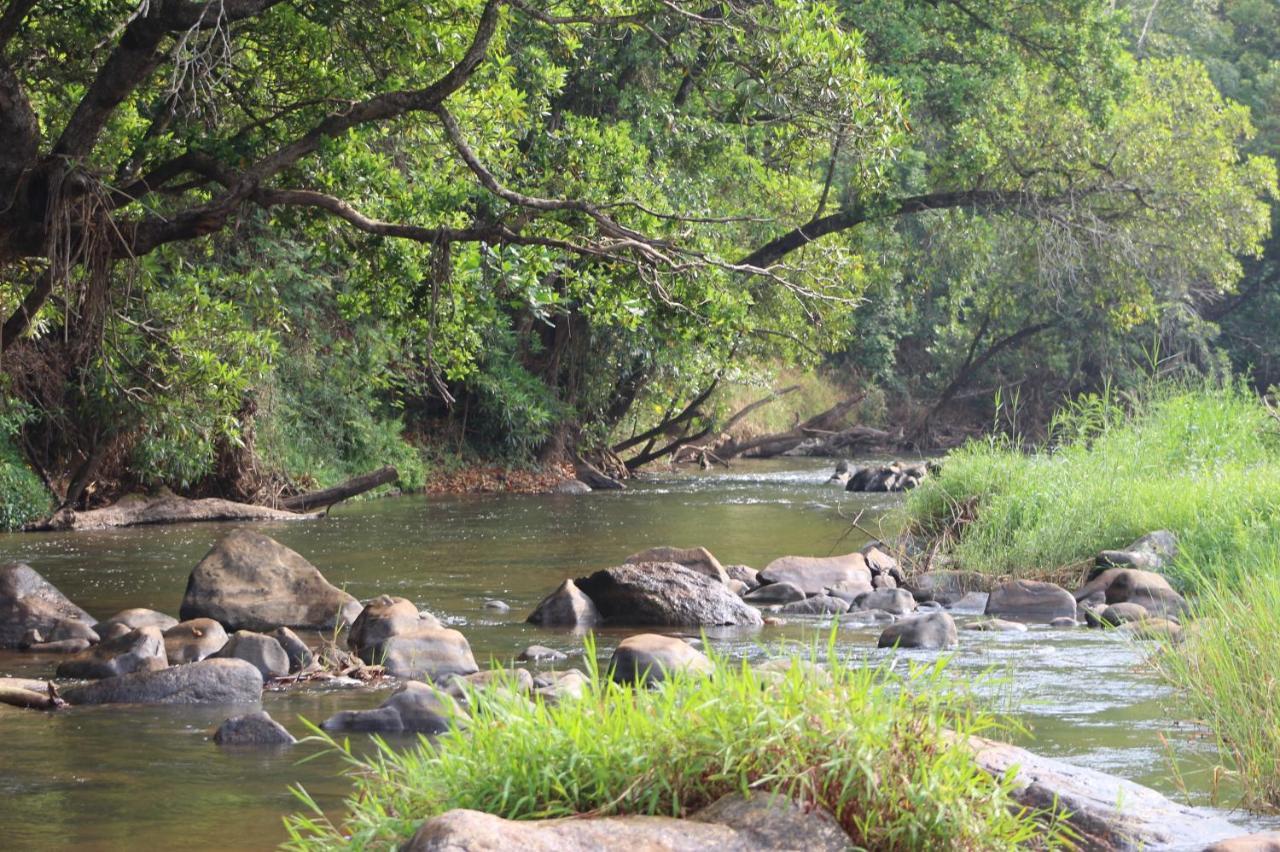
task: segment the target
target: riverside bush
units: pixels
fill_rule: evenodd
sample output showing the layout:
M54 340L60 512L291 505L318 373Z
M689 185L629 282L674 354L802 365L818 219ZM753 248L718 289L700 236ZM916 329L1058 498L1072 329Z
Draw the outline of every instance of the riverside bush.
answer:
M1119 548L1155 529L1171 529L1183 544L1225 566L1248 540L1240 531L1252 518L1263 524L1276 517L1280 500L1274 484L1280 480L1280 441L1276 422L1256 396L1237 386L1155 384L1123 406L1108 394L1082 398L1059 414L1054 423L1055 444L1028 454L999 439L973 442L948 456L940 472L911 493L905 508L911 527L929 537L949 536L953 554L965 569L997 574L1045 577L1092 558L1099 550ZM1169 571L1182 587L1193 591L1200 576L1184 558Z
M47 514L51 506L50 495L38 477L27 465L7 435L0 432L0 531L9 531L19 529L26 524Z
M1008 785L981 772L963 741L967 735L989 732L997 723L943 683L941 664L898 673L890 666L856 668L837 660L829 647L820 672L811 665L817 658L796 661L776 678L718 657L710 676L674 675L653 691L617 686L593 666L584 697L550 706L500 688L473 695L469 705L477 709L468 727L399 752L380 739L371 757L353 756L350 744L316 733L348 759L355 786L342 825L331 824L304 791L296 791L311 811L288 819L292 850L389 848L409 838L424 820L454 808L471 808L515 820L615 814L686 815L733 791L774 790L831 809L857 845L877 849L1002 849L1057 845L1065 839L1064 828L1012 804ZM596 659L589 642L586 660Z

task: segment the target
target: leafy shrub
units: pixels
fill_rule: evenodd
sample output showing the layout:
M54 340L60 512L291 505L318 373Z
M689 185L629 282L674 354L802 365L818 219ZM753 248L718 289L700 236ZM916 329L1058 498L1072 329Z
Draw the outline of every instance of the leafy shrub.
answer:
M26 420L28 413L23 407L8 401L0 403L0 531L16 530L46 515L51 507L51 496L39 478L28 466L12 440L17 431Z

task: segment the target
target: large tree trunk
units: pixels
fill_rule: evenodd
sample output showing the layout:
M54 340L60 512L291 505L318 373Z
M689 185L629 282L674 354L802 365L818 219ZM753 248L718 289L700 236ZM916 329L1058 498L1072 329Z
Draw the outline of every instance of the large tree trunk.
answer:
M280 506L291 511L307 512L320 508L325 508L378 487L395 481L398 477L398 472L394 466L386 466L378 470L352 478L336 486L287 498L280 501Z

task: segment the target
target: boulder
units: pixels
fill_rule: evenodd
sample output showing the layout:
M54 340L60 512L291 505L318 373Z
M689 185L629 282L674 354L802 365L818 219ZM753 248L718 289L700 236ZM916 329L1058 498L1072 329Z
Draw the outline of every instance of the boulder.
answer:
M118 622L99 622L94 628L99 637L99 641L105 641L123 636L129 633L133 630L129 625Z
M627 564L602 570L575 581L578 588L591 599L606 622L612 624L670 626L709 626L732 625L759 626L762 622L759 612L732 593L724 583L676 564L660 563Z
M668 673L678 671L709 673L713 667L709 658L680 639L654 634L639 634L623 640L612 655L608 669L611 677L614 681L627 684L638 683L646 685L662 681Z
M711 552L704 547L681 548L668 546L658 546L630 555L624 562L628 564L655 563L675 563L724 583L731 579L726 570Z
M104 628L118 624L126 627L130 630L146 627L156 627L162 632L178 624L178 619L168 615L154 610L143 608L133 608L124 610L99 623L95 628L100 635L104 635Z
M393 636L379 646L372 646L361 649L358 654L366 663L383 665L387 672L395 677L419 679L440 680L452 675L467 675L478 671L469 643L459 631L447 628L420 627L407 633Z
M33 638L27 645L66 640L86 640L91 643L98 641L98 634L91 628L95 621L89 614L75 605L58 590L27 564L19 562L0 563L0 648L19 648L23 643L24 637Z
M261 700L263 684L262 676L252 664L239 659L208 659L155 671L138 672L65 688L62 695L70 704L91 705L115 703L150 704L193 704L197 703L242 704L255 703Z
M1080 604L1092 606L1121 603L1137 603L1154 615L1165 617L1182 615L1186 607L1186 602L1170 585L1164 576L1151 571L1119 567L1109 567L1094 575L1073 595Z
M75 654L92 647L88 639L66 639L25 645L22 649L32 653L45 654ZM114 638L124 634L116 632ZM124 632L130 632L125 627Z
M767 606L790 603L803 600L807 595L803 590L788 582L779 582L760 586L743 596L744 601L755 606Z
M592 600L580 591L572 579L566 579L560 586L540 601L528 617L526 622L545 627L563 627L579 629L594 626L602 620L601 616Z
M588 484L577 479L570 478L559 481L552 488L553 493L565 495L578 495L590 493L593 489Z
M879 637L877 645L882 648L893 647L908 649L941 650L958 644L958 636L955 622L951 616L944 612L935 612L902 619L886 627Z
M437 734L444 733L453 725L466 724L466 716L451 699L434 688L422 683L410 681L377 708L369 710L342 711L331 716L320 725L323 730L331 732L407 733Z
M1219 841L1205 848L1202 852L1280 852L1280 831L1275 832L1266 832L1243 835Z
M1095 616L1099 626L1114 627L1127 623L1146 620L1152 616L1143 606L1133 603L1119 603L1108 606Z
M761 585L757 571L749 566L737 564L725 566L725 572L731 580L736 580L742 582L750 589L755 589Z
M180 617L185 620L201 617L213 618L232 630L267 631L279 626L323 630L350 623L359 614L360 606L355 598L329 583L314 566L297 553L268 537L250 529L237 529L216 543L192 571L180 609Z
M892 576L888 574L878 574L873 576L872 581L873 589L891 589L899 587L898 581Z
M247 661L259 671L264 681L287 676L290 670L290 662L287 653L276 639L268 635L241 630L232 635L223 647L213 657L218 658L232 658Z
M289 673L297 673L312 666L315 661L315 657L309 646L293 631L286 627L280 627L268 634L278 642L287 655L289 662Z
M534 644L529 646L518 655L517 659L521 661L532 662L553 662L567 659L567 655L563 652L548 647Z
M904 615L913 611L917 608L917 604L910 592L902 589L881 589L859 595L853 602L851 609L866 610L879 610L891 613L895 615Z
M511 608L509 604L497 599L484 600L483 608L497 612L508 612Z
M382 595L369 601L355 619L347 636L348 647L358 652L367 648L380 648L385 641L395 635L408 633L422 627L443 627L431 614L422 614L414 604L405 598Z
M991 588L991 578L980 573L948 570L935 570L913 577L902 585L910 591L918 602L936 602L943 605L950 605L960 600L967 594L973 592L988 592Z
M228 641L227 633L219 622L208 618L200 618L181 622L163 633L167 659L171 665L179 665L203 660L217 653Z
M985 612L989 597L989 592L970 592L946 606L954 614L981 614Z
M989 616L1033 623L1048 623L1059 617L1076 618L1076 600L1071 593L1053 583L1031 580L1009 580L998 585L991 591L984 613Z
M62 678L91 679L109 678L133 672L163 670L168 664L163 637L158 627L149 626L132 630L127 634L95 645L62 662L57 669L57 676Z
M274 720L264 710L226 719L214 733L213 740L217 745L238 747L251 746L284 746L296 744L296 739L284 727Z
M870 544L861 550L874 577L884 577L889 578L898 583L905 581L905 576L895 558L874 544Z
M842 614L848 611L850 606L848 602L838 597L827 595L818 595L792 602L781 607L781 613L795 615L821 615Z
M744 583L735 579L730 579L726 585L729 590L734 594L740 597L745 596L751 589Z
M858 585L864 586L863 591L872 591L871 571L863 554L854 552L840 556L825 557L784 556L771 562L758 576L762 583L775 583L788 582L804 591L808 595L822 594L826 589L842 584L850 590Z
M565 700L575 700L583 696L589 684L587 676L577 669L572 669L562 672L548 673L541 679L535 679L535 685L534 696L549 705L553 706Z
M518 849L527 852L597 852L608 849L625 849L655 852L702 852L713 849L719 852L776 852L803 849L807 852L840 852L853 846L849 838L828 811L801 807L786 797L758 791L748 798L736 793L724 797L685 820L660 816L623 816L583 819L540 820L507 820L477 811L453 810L425 822L404 849L408 852L505 852Z
M1149 571L1159 571L1166 567L1176 556L1178 551L1176 536L1169 531L1155 531L1141 537L1123 550L1115 550L1101 551L1096 560L1096 565L1102 569L1109 567L1125 567Z
M1170 640L1175 642L1181 639L1182 629L1179 624L1167 619L1153 617L1120 625L1118 631L1128 634L1138 639L1155 640Z

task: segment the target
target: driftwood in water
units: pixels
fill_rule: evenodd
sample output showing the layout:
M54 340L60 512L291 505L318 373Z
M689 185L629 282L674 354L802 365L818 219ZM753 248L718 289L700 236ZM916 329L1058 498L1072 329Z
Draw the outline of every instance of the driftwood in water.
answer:
M865 430L870 427L853 427L843 430L837 429L842 419L865 398L865 393L860 393L848 398L786 431L759 436L741 441L731 440L714 448L715 454L724 460L742 456L765 458L781 455L795 449L805 442L826 436L834 437L857 430Z
M54 687L50 684L44 683L44 691L37 691L24 685L15 685L3 682L11 679L0 679L0 704L27 709L46 710L54 710L65 706L66 702L58 696Z
M325 489L285 498L279 501L280 507L296 512L305 512L330 506L378 487L395 481L399 477L396 468L392 466L386 466L378 470L352 478L338 485Z
M47 520L31 525L27 529L33 531L82 530L101 529L145 525L216 521L289 521L313 519L322 516L318 513L306 514L214 498L190 499L164 492L156 496L128 495L107 507L80 512L67 508L60 510Z
M593 490L625 490L626 486L619 480L608 475L595 466L580 457L575 457L574 462L575 477L586 484Z

